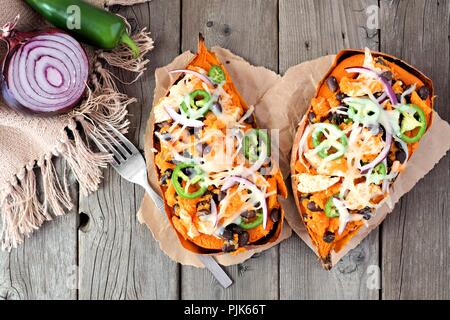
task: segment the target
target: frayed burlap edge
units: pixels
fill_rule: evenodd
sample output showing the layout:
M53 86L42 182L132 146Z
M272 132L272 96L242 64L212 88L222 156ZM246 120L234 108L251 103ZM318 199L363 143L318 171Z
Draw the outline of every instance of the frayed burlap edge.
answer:
M103 63L135 73L134 82L142 75L149 60L145 58L146 53L153 49L153 42L149 33L144 29L132 37L141 49L141 55L137 59L132 58L131 52L124 44L112 51L97 51L94 60L93 71L87 85L88 94L86 100L75 110L69 115L66 129L56 148L49 154L45 154L41 158L26 165L10 180L10 184L0 192L0 202L2 225L0 236L1 249L9 251L19 245L46 221L52 220L53 216L60 216L73 208L66 173L61 177L57 175L53 162L56 157L62 157L79 183L81 195L87 195L97 190L102 178L102 168L106 167L111 158L109 154L95 152L89 145L89 138L100 135L100 128L106 128L110 125L124 133L128 130L127 106L137 100L119 92L116 85L117 81L124 83L111 72L103 67ZM37 176L38 174L42 185L39 196L37 190Z

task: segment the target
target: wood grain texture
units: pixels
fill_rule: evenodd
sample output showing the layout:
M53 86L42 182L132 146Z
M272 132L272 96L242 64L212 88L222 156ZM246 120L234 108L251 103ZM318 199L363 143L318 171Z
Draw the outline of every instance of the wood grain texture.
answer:
M182 5L183 16L189 19L182 19L182 49L196 51L198 33L202 32L209 46L217 45L227 48L256 65L261 65L276 71L278 63L277 1L273 0L260 1L256 0L242 0L238 1L228 0L185 0ZM223 289L217 284L208 272L188 267L182 267L181 290L183 299L278 299L278 248L273 248L257 258L248 261L241 265L227 268L227 272L236 281L231 288Z
M86 213L90 218L88 224L81 229L79 234L80 244L79 260L80 266L80 299L178 299L178 286L179 268L161 250L148 229L137 221L136 214L143 196L143 190L139 187L127 182L120 178L114 169L105 170L105 178L102 188L95 194L89 197L80 199L80 212ZM137 82L131 85L121 86L121 90L137 98L139 102L129 107L131 125L128 138L142 149L144 132L151 106L154 86L154 67L166 64L179 53L179 27L180 5L178 0L156 1L127 8L120 8L119 13L128 18L133 29L138 29L147 26L151 31L157 47L150 55L151 63L148 67L149 71ZM127 76L120 72L119 77Z
M450 193L450 161L448 155L421 181L404 197L394 211L385 221L382 228L382 243L383 299L450 299L450 273L449 269L450 259L450 209L449 205ZM447 122L450 118L450 94L448 90L449 57L449 25L450 1L434 1L416 0L414 1L381 1L381 49L397 56L412 64L433 79L437 96L436 110Z
M291 66L323 55L336 53L340 50L351 47L356 48L368 47L374 49L378 49L378 34L376 30L366 30L366 10L369 6L377 4L375 0L353 1L280 0L279 16L280 28L279 32L280 42L280 72L284 72ZM379 266L378 253L378 230L376 230L355 249L348 254L330 273L323 270L315 254L300 239L292 238L280 245L280 299L378 299L379 295L378 290L370 290L367 286L368 275L367 271L369 266Z
M42 300L46 299L71 300L77 298L77 276L78 272L77 265L77 218L78 200L77 192L78 186L73 176L69 174L68 179L72 198L74 203L74 209L62 217L55 217L53 221L47 222L20 246L9 253L0 252L0 300L18 299L27 300ZM59 173L64 172L64 166L62 159L56 159L55 167Z

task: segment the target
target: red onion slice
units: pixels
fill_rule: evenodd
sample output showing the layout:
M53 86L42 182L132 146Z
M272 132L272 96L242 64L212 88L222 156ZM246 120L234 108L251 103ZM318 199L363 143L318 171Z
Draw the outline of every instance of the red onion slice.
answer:
M238 184L242 185L243 187L252 191L255 195L255 196L261 204L262 211L263 215L263 228L266 229L267 225L268 216L268 212L266 200L264 193L259 190L259 189L255 184L248 180L240 177L232 176L227 179L223 185L221 189L221 191L225 191L233 186L233 185Z
M173 70L168 72L172 74L175 73L181 73L190 74L195 76L204 82L211 86L214 86L213 82L205 75L195 71L187 69L176 69L178 70Z
M164 107L168 115L175 121L179 123L184 126L188 127L199 128L204 126L204 124L202 121L191 119L189 119L182 115L176 112L173 108L166 106Z
M24 42L13 48L5 66L4 74L5 80L2 84L2 92L7 103L11 107L32 112L53 114L69 110L79 102L85 90L89 71L87 55L82 47L74 38L60 31L51 31L37 34L27 38Z
M394 106L398 104L398 100L394 91L391 85L388 80L383 77L376 72L370 69L363 67L352 67L350 68L345 68L346 72L351 73L358 73L370 76L377 79L378 80L382 83L384 90L388 96Z

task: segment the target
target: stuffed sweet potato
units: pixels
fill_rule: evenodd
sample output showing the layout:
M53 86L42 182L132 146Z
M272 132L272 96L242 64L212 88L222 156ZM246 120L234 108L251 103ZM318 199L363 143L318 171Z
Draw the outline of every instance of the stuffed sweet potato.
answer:
M154 131L153 139L155 168L165 203L166 212L182 243L185 248L196 253L205 254L225 252L238 252L262 244L275 241L279 236L283 223L284 213L278 200L278 195L286 196L286 187L278 167L271 159L271 146L269 132L257 128L254 113L254 108L247 105L236 89L224 65L205 46L204 39L200 36L198 53L185 69L170 71L179 76L167 93L154 107Z
M399 59L380 53L371 53L367 48L366 51L346 50L338 55L331 69L321 83L306 115L300 124L293 146L291 162L291 174L295 200L303 222L318 253L324 268L329 270L332 266L331 259L333 252L339 252L360 229L366 227L378 208L389 199L390 186L406 167L420 140L432 124L433 96L432 82L422 74Z

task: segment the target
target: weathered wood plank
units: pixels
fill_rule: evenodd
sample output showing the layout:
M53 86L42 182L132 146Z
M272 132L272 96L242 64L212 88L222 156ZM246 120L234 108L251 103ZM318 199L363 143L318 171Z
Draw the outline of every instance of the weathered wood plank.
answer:
M68 178L72 198L74 203L74 209L61 217L55 217L53 221L47 222L18 248L13 250L9 253L0 252L0 300L19 299L46 299L71 300L77 298L77 224L77 212L78 206L77 183L71 174ZM62 173L64 164L60 158L54 161L58 172Z
M376 0L345 1L287 0L280 0L279 4L280 42L280 72L284 72L292 65L327 54L332 54L346 48L360 48L367 47L378 50L378 41L377 30L366 30L366 10L369 6L377 4ZM378 291L367 289L367 268L372 265L378 266L378 231L376 230L348 255L330 272L323 271L317 258L311 250L300 240L294 237L280 245L280 299L378 299Z
M272 0L268 1L246 0L236 1L224 0L187 0L182 3L182 15L188 19L182 19L182 49L195 51L199 32L203 33L209 46L218 45L227 48L247 59L255 65L262 65L277 72L278 60L277 1ZM207 271L188 267L182 267L181 287L183 299L278 299L278 248L273 248L257 258L249 260L242 265L225 268L235 281L234 285L227 289L222 289Z
M450 214L449 202L450 196L450 161L448 155L410 192L404 197L391 215L387 218L382 227L382 244L383 299L450 299L450 275L449 271L450 257ZM433 1L418 0L414 1L381 1L381 50L397 56L411 63L433 79L438 98L436 109L445 120L450 120L448 81L450 62L448 37L450 33L449 26L450 1Z
M95 194L89 197L80 199L80 212L86 213L90 219L87 225L80 230L80 251L79 255L80 271L80 299L177 299L178 293L179 267L164 255L148 229L138 222L135 215L139 207L143 194L142 189L123 180L111 168L105 172L105 178L102 188ZM139 28L146 26L152 31L152 36L156 44L156 49L149 54L151 62L145 75L135 84L122 86L122 90L132 96L137 97L139 102L129 107L131 125L128 137L143 149L143 135L151 106L154 86L154 68L166 64L179 53L179 28L180 2L176 0L161 0L122 9L118 12L128 18L132 26Z

